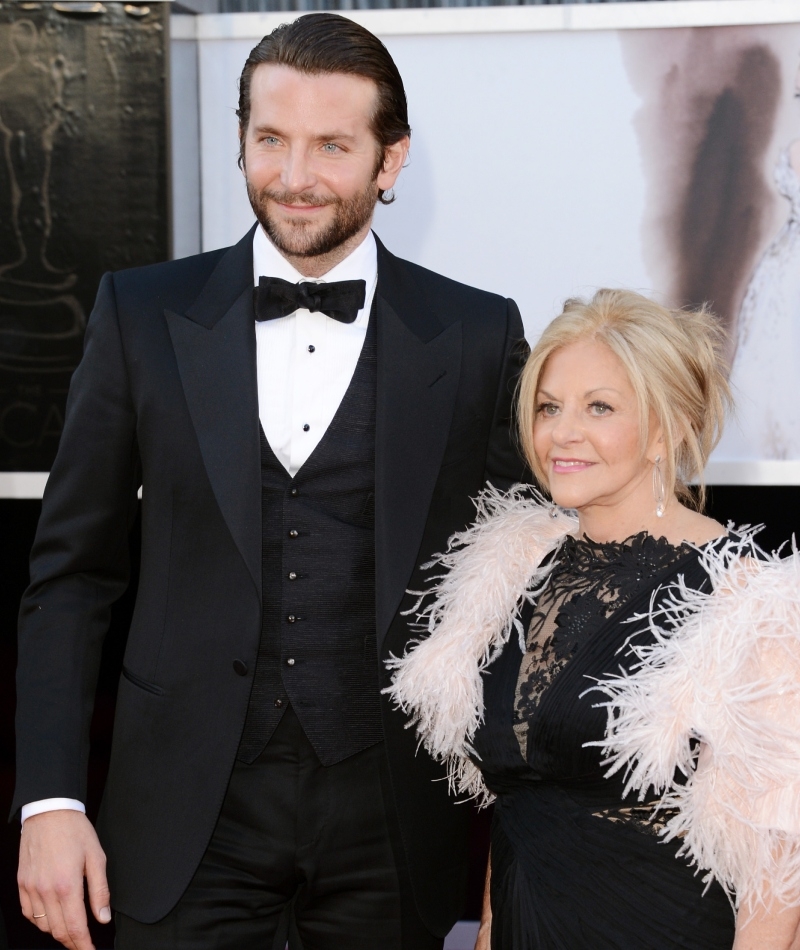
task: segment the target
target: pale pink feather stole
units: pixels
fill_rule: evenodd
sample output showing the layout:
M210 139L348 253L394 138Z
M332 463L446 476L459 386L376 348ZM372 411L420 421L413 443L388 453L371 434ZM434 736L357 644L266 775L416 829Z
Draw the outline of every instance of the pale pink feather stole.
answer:
M732 531L728 541L698 551L712 582L709 593L690 589L679 579L660 608L636 618L654 632L650 646L625 645L637 658L629 673L608 677L591 688L605 694L608 720L605 739L590 744L601 746L610 774L625 769L627 793L655 788L665 806L678 809L662 831L667 839L680 838L682 855L705 872L704 881L718 880L737 903L752 905L772 897L788 905L800 904L800 553L765 555L753 542L753 530ZM519 486L504 495L489 488L477 498L478 517L474 526L452 538L447 551L430 564L444 569L415 605L423 638L412 642L405 656L387 661L395 675L387 692L409 717L423 747L446 766L452 790L490 801L477 766L470 760L471 742L484 715L481 674L516 630L525 648L518 612L522 599L534 599L554 565L541 563L577 526L577 520Z
M771 898L790 906L800 904L800 556L795 548L788 556L767 555L754 544L752 530L740 529L724 543L701 548L700 557L711 580L711 592L698 592L679 582L671 588L666 604L639 619L647 623L655 637L649 646L628 646L638 660L629 674L605 678L595 687L607 696L608 721L605 740L598 742L610 767L607 775L625 769L627 791L638 791L640 800L651 785L662 796L662 805L678 810L663 829L666 840L680 839L680 853L705 872L704 881L718 880L737 904L752 907Z
M577 526L577 519L532 494L528 486L517 486L504 494L489 487L476 498L477 518L473 527L450 538L448 550L423 567L442 567L428 591L420 592L417 604L407 613L417 613L420 633L429 635L411 642L403 658L391 657L386 664L394 672L392 685L385 691L410 718L409 727L415 726L421 745L437 760L446 764L452 789L489 803L492 799L476 766L470 760L471 742L484 714L481 673L517 630L524 650L524 633L517 617L521 598L533 599L551 569L540 564Z

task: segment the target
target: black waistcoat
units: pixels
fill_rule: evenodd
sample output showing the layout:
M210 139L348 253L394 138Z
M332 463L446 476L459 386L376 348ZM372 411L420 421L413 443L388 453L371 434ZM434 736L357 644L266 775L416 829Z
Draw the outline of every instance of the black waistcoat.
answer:
M323 765L331 765L381 740L376 634L374 513L375 471L376 338L374 305L367 334L351 383L324 437L293 479L273 454L262 430L262 630L255 675L238 758L252 762L264 748L289 702L292 706Z

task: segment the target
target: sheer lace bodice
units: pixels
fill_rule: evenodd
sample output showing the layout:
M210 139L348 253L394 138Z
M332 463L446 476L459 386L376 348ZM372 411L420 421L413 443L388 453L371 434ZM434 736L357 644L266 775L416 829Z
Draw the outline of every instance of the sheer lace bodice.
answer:
M526 652L522 659L515 698L515 730L523 756L527 757L528 722L543 693L589 637L617 611L636 597L643 587L649 587L655 574L675 563L690 550L686 545L676 547L643 531L622 542L599 543L586 538L567 537L558 554L558 562L546 588L539 598L527 631Z

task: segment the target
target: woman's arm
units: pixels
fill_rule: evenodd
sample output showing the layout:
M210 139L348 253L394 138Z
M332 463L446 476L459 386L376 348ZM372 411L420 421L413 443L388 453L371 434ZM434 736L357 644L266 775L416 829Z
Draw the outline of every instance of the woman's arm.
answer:
M769 904L760 906L753 912L743 906L737 914L736 935L733 950L800 950L800 907L789 907Z
M491 944L491 926L492 916L490 898L491 864L491 855L490 853L487 867L481 921L475 948L475 950L490 950ZM749 950L749 947L740 949L742 950ZM793 946L791 950L796 950Z

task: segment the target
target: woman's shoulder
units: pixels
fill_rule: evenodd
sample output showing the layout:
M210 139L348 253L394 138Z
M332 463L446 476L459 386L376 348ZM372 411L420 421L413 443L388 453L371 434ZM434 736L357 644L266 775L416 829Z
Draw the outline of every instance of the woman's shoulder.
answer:
M694 547L701 547L720 539L725 538L728 534L728 529L716 520L696 511L680 506L675 515L665 527L664 535L668 541L676 546L689 544Z

